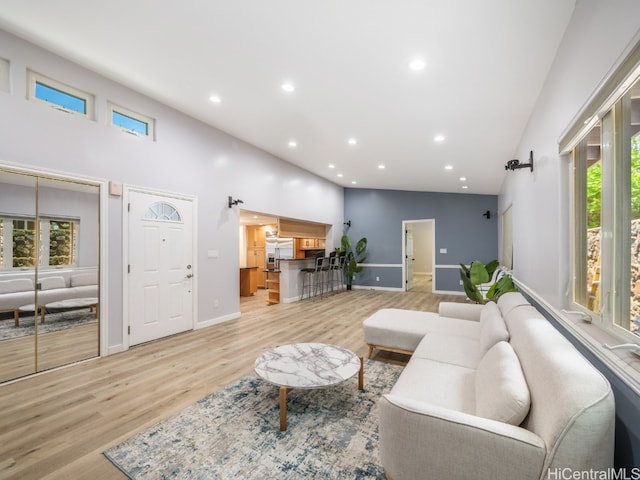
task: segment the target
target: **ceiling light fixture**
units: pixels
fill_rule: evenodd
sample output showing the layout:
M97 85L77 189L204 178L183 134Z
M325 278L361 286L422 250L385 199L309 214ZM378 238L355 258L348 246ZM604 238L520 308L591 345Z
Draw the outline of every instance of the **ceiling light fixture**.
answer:
M221 103L221 98L217 95L213 95L209 97L209 100L213 103L217 104Z
M466 182L467 178L463 176L459 178L459 180L464 182L465 180Z
M292 148L298 147L297 146L297 142L295 140L291 140L288 142L288 146Z
M289 93L293 92L295 89L294 85L292 83L286 82L281 85L282 90Z
M330 164L329 163L328 168L333 169L335 168L335 165L334 164Z
M382 170L385 169L385 165L380 164L379 166L378 164L378 169Z
M338 173L337 176L337 177L342 178L343 176L343 174L342 173Z
M352 146L354 146L358 143L356 139L354 138L349 138L348 140L348 144Z
M419 71L423 70L426 66L426 64L424 60L420 59L413 59L409 64L409 68L413 71Z
M445 136L441 134L437 134L439 135L434 136L434 141L437 142L443 142L445 140Z
M451 165L447 165L443 168L445 168L445 170L452 170L453 168L453 166Z
M352 179L351 184L355 184L353 185L357 184L357 181L353 180Z
M463 189L468 189L468 186L467 185L463 185L462 188Z

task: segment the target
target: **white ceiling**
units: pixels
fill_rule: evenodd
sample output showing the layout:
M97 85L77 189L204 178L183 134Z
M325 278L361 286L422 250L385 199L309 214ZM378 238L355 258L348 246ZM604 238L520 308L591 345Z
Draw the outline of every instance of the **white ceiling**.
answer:
M0 28L12 32L340 185L347 187L498 194L505 174L504 163L512 158L573 10L576 0L226 0L183 0L179 2L151 0L0 0ZM428 66L422 71L412 72L407 65L415 58L422 58ZM295 91L287 94L280 87L285 80L295 85ZM433 141L438 133L447 137L442 143ZM220 104L209 101L211 95L220 96ZM358 139L355 147L347 144L350 137ZM287 145L291 138L298 142L294 149Z

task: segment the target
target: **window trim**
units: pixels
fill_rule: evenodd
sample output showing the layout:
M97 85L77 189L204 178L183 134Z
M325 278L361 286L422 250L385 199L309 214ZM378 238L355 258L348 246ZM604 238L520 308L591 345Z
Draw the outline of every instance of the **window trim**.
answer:
M27 82L28 80L27 99L36 101L55 109L67 113L77 115L88 118L92 120L95 118L95 96L89 93L40 74L31 70L27 70ZM64 107L64 106L41 99L36 96L36 87L38 83L42 84L67 94L81 99L85 101L85 111L84 113Z
M569 154L584 135L606 114L623 95L630 86L640 79L640 33L638 33L630 43L631 47L624 52L621 60L600 83L596 88L594 92L561 134L558 140L560 154Z
M108 112L108 123L112 126L122 131L141 138L147 138L155 142L155 119L143 114L142 114L121 106L113 102L109 101L107 102ZM134 130L118 125L113 122L113 114L114 112L145 124L147 125L147 133L146 135Z

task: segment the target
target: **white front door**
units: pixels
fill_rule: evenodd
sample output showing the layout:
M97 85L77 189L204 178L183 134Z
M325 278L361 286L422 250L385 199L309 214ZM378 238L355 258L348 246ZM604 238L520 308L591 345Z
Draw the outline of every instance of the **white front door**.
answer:
M413 288L413 264L415 259L414 256L413 233L408 227L405 232L405 261L406 275L405 290L408 291Z
M134 345L167 336L193 328L193 205L192 200L129 190L128 233L129 237L128 254L128 301L129 345Z

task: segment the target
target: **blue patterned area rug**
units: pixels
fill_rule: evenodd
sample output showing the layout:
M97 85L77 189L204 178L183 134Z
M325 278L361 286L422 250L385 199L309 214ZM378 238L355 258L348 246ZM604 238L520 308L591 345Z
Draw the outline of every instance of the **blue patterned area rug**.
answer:
M98 323L95 314L87 310L77 310L58 313L51 313L46 315L44 324L40 322L40 318L38 318L38 335L54 332L92 323ZM33 315L20 317L18 327L15 326L13 315L12 313L10 318L0 320L0 341L34 335L34 319Z
M295 480L302 479L385 479L378 455L377 401L382 394L388 392L401 372L402 367L365 359L364 391L357 390L357 376L335 387L312 390L293 390L288 394L287 431L279 432L279 389L252 374L190 406L178 414L104 452L105 456L131 479L261 479Z

